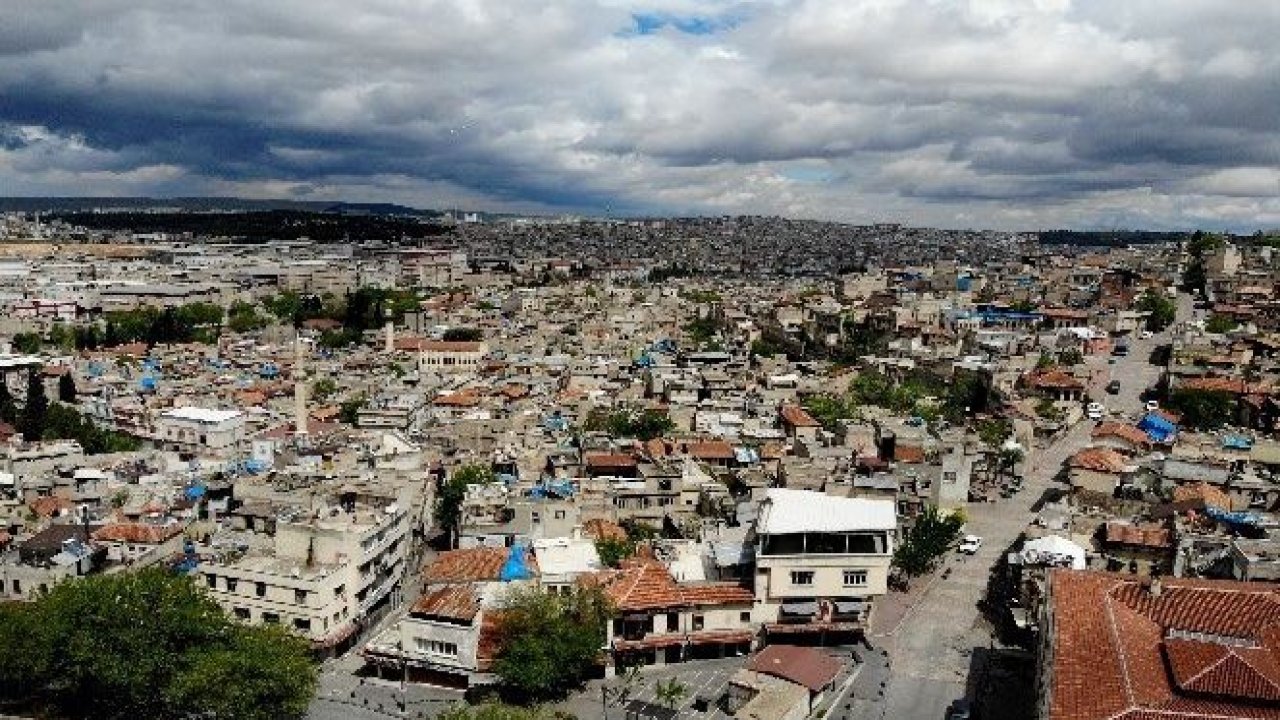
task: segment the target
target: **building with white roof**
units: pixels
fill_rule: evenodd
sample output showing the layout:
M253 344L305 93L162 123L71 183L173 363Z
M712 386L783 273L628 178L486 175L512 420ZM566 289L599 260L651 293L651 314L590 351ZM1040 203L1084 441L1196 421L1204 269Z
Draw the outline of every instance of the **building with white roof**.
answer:
M210 451L217 453L233 451L244 443L246 431L245 413L235 410L224 410L187 406L165 410L156 418L154 436L158 444L169 449L191 452Z
M859 634L865 627L874 598L886 593L897 523L895 504L890 500L833 497L819 492L776 488L769 490L756 523L755 619L771 637L822 634Z

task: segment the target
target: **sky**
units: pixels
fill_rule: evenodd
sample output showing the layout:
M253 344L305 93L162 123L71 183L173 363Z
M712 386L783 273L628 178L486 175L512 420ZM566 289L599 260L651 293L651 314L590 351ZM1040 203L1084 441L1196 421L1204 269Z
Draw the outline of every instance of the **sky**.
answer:
M7 0L0 30L0 195L219 196L394 202L420 207L602 216L747 214L964 228L1205 229L1245 232L1280 227L1280 8L1278 0L649 0Z

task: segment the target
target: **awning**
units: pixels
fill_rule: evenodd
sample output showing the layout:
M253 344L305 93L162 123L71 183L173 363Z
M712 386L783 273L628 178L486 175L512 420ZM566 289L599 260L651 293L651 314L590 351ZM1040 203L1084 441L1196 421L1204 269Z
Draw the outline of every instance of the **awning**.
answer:
M860 601L835 601L836 611L842 614L860 612L866 611L867 603Z
M786 614L797 615L815 615L818 610L817 602L798 602L796 603L784 603L781 607L782 612Z
M690 633L687 638L690 645L727 644L739 644L751 642L755 636L755 631L720 630L722 631L708 631L696 633Z

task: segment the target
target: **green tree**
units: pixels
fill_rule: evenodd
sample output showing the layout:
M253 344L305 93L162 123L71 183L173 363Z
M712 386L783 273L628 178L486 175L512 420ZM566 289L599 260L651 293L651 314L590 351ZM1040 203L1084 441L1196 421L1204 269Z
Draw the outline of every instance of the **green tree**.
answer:
M916 519L914 524L905 534L894 552L893 565L899 568L910 576L917 576L928 572L942 555L949 551L959 538L965 523L964 515L958 511L943 515L935 506L928 506Z
M806 397L802 404L803 408L828 431L835 431L840 420L857 417L857 406L852 402L846 402L835 396L823 394Z
M260 314L254 305L238 301L231 305L228 311L227 325L230 330L237 333L245 333L259 330L267 326L269 319Z
M173 708L198 708L200 713L214 717L242 720L271 720L282 717L303 717L315 687L315 669L310 659L308 641L278 627L235 627L228 642L207 645L188 652L183 668L171 679L166 699Z
M655 696L658 701L667 706L669 709L674 711L682 699L688 694L689 688L678 679L673 677L665 681L658 681L655 686Z
M16 423L19 415L19 411L16 403L8 387L7 381L0 377L0 422L10 423L11 424Z
M1158 332L1163 330L1173 323L1176 317L1176 303L1165 294L1153 289L1148 289L1137 299L1135 306L1137 310L1148 313L1146 324L1147 329L1153 332Z
M299 717L312 695L316 674L303 640L285 636L280 631L245 628L233 622L210 597L187 578L157 568L140 571L96 576L59 584L24 609L0 615L0 634L7 652L20 647L22 656L0 661L0 695L49 707L57 717L94 719L185 717L202 708L221 718Z
M1059 360L1062 365L1069 366L1075 366L1084 362L1084 355L1078 348L1069 348L1059 353Z
M549 594L535 588L516 588L504 599L499 622L499 653L493 669L509 694L523 703L558 697L580 684L594 669L605 638L605 626L614 613L608 599L597 586L579 586L564 594Z
M620 566L622 561L634 555L636 550L636 543L628 539L610 538L601 538L595 541L595 546L602 563L606 566L616 568Z
M1206 321L1205 330L1210 333L1223 334L1231 331L1237 328L1239 324L1236 320L1227 315L1215 313Z
M27 391L22 411L18 419L18 429L27 441L31 442L41 439L44 429L48 407L48 403L40 371L33 369L28 374Z
M321 378L314 383L312 389L312 395L316 402L323 402L337 391L337 383L331 378Z
M443 340L453 342L478 342L483 340L483 332L477 328L465 327L454 327L446 330L443 335Z
M363 396L344 401L340 404L338 418L343 422L350 425L357 425L359 410L363 408L367 399Z
M979 437L984 444L991 448L999 448L1006 439L1012 435L1012 425L1009 421L1001 419L991 419L980 422L977 428Z
M41 350L43 342L39 334L35 333L19 332L14 335L12 339L12 349L18 353L31 355L38 354Z
M1217 429L1233 421L1235 415L1236 403L1235 397L1228 392L1215 390L1204 390L1192 388L1180 388L1172 391L1167 406L1181 413L1183 424L1202 430L1212 430Z
M433 518L437 526L447 533L450 548L454 546L461 529L462 507L468 485L477 484L484 484L496 482L496 478L491 468L485 466L472 464L463 466L456 470L446 479L438 483L433 506Z
M67 403L75 403L78 397L77 388L71 371L63 373L59 378L58 394L60 402Z

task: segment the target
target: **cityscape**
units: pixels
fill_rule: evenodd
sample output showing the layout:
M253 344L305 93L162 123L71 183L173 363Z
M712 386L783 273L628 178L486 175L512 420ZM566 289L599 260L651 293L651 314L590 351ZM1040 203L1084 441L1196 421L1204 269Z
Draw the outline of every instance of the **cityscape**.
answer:
M0 36L0 718L234 720L1280 720L1280 171L1275 8L1048 0L1028 3L783 0L775 3L440 0L190 7L150 2L77 6L18 0L15 27Z

